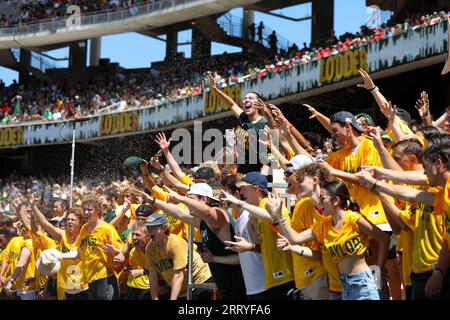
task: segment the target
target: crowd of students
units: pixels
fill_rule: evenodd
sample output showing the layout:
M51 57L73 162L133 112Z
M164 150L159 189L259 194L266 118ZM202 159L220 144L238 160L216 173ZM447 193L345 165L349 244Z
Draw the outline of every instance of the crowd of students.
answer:
M171 152L171 141L161 132L155 140L161 151L149 160L130 156L124 163L127 169L139 172L137 180L112 181L104 185L87 184L74 190L70 207L63 198L70 199L70 190L52 191L25 183L8 187L8 199L13 215L0 218L1 299L38 299L96 300L131 299L186 299L188 294L188 261L192 259L192 299L290 300L413 300L450 298L449 253L450 189L450 106L435 122L430 112L428 96L423 91L416 105L422 124L412 128L410 113L395 106L384 97L367 72L360 69L362 83L357 86L374 97L388 124L384 129L377 127L370 115L340 111L328 117L309 105L304 105L332 136L332 150L323 154L291 124L278 107L265 104L257 92L246 93L240 106L216 86L213 77L208 77L209 85L229 108L239 123L228 138L226 147L206 161L191 169L181 168L178 159ZM276 172L283 172L287 189L271 188L270 182L276 182ZM266 133L265 138L257 142L251 137L255 130ZM262 156L254 163L251 152ZM190 237L194 242L192 254L188 244Z
M408 31L439 23L447 19L449 10L445 9L432 14L407 14L402 23L391 22L380 27L370 29L365 26L361 27L361 31L355 34L347 33L339 37L326 38L321 45L316 44L300 49L294 44L287 51L281 50L279 54L269 58L256 56L252 54L223 55L218 59L213 57L201 63L187 59L178 60L172 65L168 62L161 66L125 74L120 71L101 72L92 79L69 88L63 83L32 85L19 84L15 81L8 87L0 79L0 125L10 125L28 121L46 121L65 120L82 116L91 116L96 114L140 108L154 107L165 103L198 95L209 90L206 79L206 73L214 75L216 84L221 88L236 85L245 81L263 78L272 73L276 73L350 50Z

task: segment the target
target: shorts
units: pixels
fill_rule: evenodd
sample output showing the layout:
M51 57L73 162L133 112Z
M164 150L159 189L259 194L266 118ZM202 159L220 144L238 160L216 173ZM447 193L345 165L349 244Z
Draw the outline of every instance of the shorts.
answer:
M380 300L380 298L373 274L371 270L366 271L352 274L340 274L339 278L341 282L343 291L342 292L342 300Z

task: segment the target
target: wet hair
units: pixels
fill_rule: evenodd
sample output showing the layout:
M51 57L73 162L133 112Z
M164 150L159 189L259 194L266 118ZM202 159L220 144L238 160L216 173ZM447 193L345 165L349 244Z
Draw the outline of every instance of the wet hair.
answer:
M247 91L247 95L249 93L252 93L256 95L259 99L264 100L262 95L259 93L255 91L250 91L248 92Z
M437 144L430 146L425 152L423 158L424 161L428 162L433 164L437 162L438 159L442 159L441 160L447 169L450 169L450 144L442 145Z
M222 178L220 182L222 187L225 188L226 188L232 192L233 193L234 193L240 190L239 189L236 185L243 177L243 175L241 174L238 174L234 175L229 175Z
M326 190L331 197L340 199L339 206L341 209L354 211L358 212L360 211L359 206L354 200L350 197L348 189L344 183L340 181L331 181L326 183L325 183L322 189Z
M435 134L439 134L441 133L439 129L433 126L422 126L424 127L420 127L416 132L421 132L426 140L428 140L430 136L431 136Z
M413 155L417 157L420 162L422 159L423 154L424 150L422 144L416 139L413 138L411 139L402 140L396 143L392 146L392 150L394 150L394 152L402 150L401 151L402 153L409 156Z
M450 146L450 134L444 133L438 133L436 134L430 134L427 140L427 144L428 148L431 148L433 146L443 147Z
M314 176L318 177L319 183L321 187L326 183L331 180L331 176L329 170L320 165L319 163L315 162L316 163L309 164L300 168L300 169L296 171L296 179L298 183L302 182L305 176L314 177Z
M91 205L95 208L99 210L100 213L99 214L101 218L103 215L103 208L102 203L98 197L93 194L89 194L85 196L84 196L82 200L82 206L83 210L87 207L85 206Z

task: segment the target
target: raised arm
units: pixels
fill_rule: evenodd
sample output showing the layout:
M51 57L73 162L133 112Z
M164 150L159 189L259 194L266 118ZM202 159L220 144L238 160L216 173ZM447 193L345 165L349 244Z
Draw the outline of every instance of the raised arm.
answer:
M400 210L389 198L386 194L382 193L377 193L377 195L381 202L386 215L387 220L391 227L394 234L398 235L402 230L406 231L411 229L404 223L400 217Z
M415 106L423 122L426 126L433 126L433 123L432 118L430 112L430 107L428 95L425 91L422 91L420 97L416 103Z
M218 94L224 104L231 109L232 112L235 117L239 117L242 112L243 112L242 108L238 106L236 102L230 97L219 89L218 89L212 76L208 76L209 87L211 88L211 92Z
M384 145L379 131L376 127L369 127L369 137L371 137L373 142L374 146L377 150L384 167L388 169L399 171L404 171L392 157L387 150Z
M183 222L199 228L201 220L198 218L191 215L188 209L181 208L181 207L171 203L167 203L163 201L154 198L150 196L146 193L137 189L135 189L136 192L142 195L145 200L152 205L157 207L167 214L180 220Z
M362 185L363 185L371 191L382 192L387 194L398 199L416 203L423 203L432 206L434 205L435 198L436 194L431 192L423 191L408 187L399 185L392 185L388 183L376 179L372 177L370 173L362 171L355 175L360 179Z
M278 194L274 194L270 193L266 205L267 211L271 217L273 221L275 221L278 229L281 235L285 236L287 240L290 244L300 244L308 242L316 239L311 229L306 230L300 233L296 232L290 225L289 223L284 217L282 213L282 199Z
M308 118L311 119L316 118L326 130L330 133L332 133L331 123L330 119L315 109L315 108L308 104L302 104L311 112L311 116Z
M223 190L221 192L221 200L235 205L239 208L243 208L242 209L247 211L251 214L264 221L270 223L274 222L273 221L266 209L263 209L240 200Z
M289 241L286 237L279 233L278 232L277 246L278 250L286 251L290 251L300 256L311 259L317 261L322 261L322 256L321 252L317 250L317 251L313 250L310 248L305 246L295 245L291 245Z
M35 202L34 203L34 198L29 198L29 202L32 210L32 214L33 216L36 220L52 238L56 241L60 241L64 235L64 231L61 229L54 226L48 221L44 215L38 208Z
M392 180L394 183L399 184L401 183L415 185L428 185L427 178L423 171L402 171L392 170L376 166L361 166L362 171L367 171L373 175L378 179Z
M179 165L173 157L169 149L170 145L171 139L167 140L165 134L163 133L158 133L156 138L155 141L163 152L171 170L172 170L173 175L179 180L180 180L182 175L182 171Z

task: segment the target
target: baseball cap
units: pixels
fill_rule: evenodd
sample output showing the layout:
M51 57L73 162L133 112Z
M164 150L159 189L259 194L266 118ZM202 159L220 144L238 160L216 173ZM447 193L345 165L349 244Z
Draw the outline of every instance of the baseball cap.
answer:
M312 158L304 154L298 154L291 158L291 159L287 165L287 169L293 170L297 170L306 165L311 164L314 162Z
M213 190L211 186L205 183L197 183L191 185L190 188L187 193L188 195L192 195L205 196L215 201L221 201L213 196Z
M137 207L135 212L136 214L136 216L149 217L153 212L150 206L143 204L138 207Z
M266 194L268 194L268 184L267 177L259 172L258 171L254 171L246 174L244 178L235 185L240 188L241 187L247 185L251 185L256 186L261 189L260 190Z
M343 124L350 123L354 128L360 132L363 132L363 130L358 124L354 115L351 113L347 111L341 111L332 115L331 119L331 123L338 123Z
M168 221L165 215L154 213L147 218L145 223L146 227L161 226L168 225Z
M196 179L211 179L215 177L214 170L210 167L200 167L195 173L194 175Z

